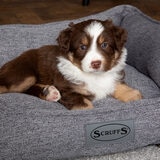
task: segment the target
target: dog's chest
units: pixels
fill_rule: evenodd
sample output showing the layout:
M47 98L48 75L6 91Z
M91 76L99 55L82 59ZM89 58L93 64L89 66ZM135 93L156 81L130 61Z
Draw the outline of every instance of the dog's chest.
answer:
M108 73L110 72L92 73L87 73L82 71L77 67L71 63L71 62L66 59L62 57L59 57L59 62L57 66L59 71L63 75L65 79L78 86L82 86L83 84L85 85L81 88L79 87L80 90L82 90L82 92L87 92L87 91L95 96L95 100L101 99L106 97L107 95L111 95L114 91L116 81L119 79L119 74L115 73L117 72ZM77 91L78 93L78 90Z
M116 83L115 80L114 76L109 75L105 75L105 74L103 75L92 75L84 76L82 81L85 85L84 89L85 88L89 92L95 96L95 100L101 99L106 97L106 96L110 95L114 92L115 84Z

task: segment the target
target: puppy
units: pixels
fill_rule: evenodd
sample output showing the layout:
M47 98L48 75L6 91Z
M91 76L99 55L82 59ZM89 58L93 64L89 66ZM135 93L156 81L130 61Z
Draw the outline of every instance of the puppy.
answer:
M57 38L58 45L50 45L35 49L30 50L25 52L18 57L2 66L0 70L0 93L15 92L21 92L36 96L42 99L50 101L58 101L69 109L89 109L93 108L92 101L101 99L107 96L111 96L124 102L142 99L141 93L137 90L131 88L125 84L123 80L124 76L124 70L127 53L126 49L124 47L127 37L127 33L123 28L113 25L112 21L108 20L104 21L96 20L88 20L75 24L70 24L68 28L62 31Z

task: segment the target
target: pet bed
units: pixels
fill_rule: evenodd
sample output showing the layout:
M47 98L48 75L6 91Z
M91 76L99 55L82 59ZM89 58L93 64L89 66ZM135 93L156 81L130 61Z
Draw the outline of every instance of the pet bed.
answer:
M14 93L0 94L0 159L7 160L19 160L23 159L28 160L40 160L71 159L76 157L100 155L130 150L152 144L156 144L160 143L160 57L160 22L156 21L145 15L135 7L127 5L121 5L100 13L72 21L74 23L89 19L99 19L104 20L110 18L113 20L114 24L119 25L127 29L128 33L128 40L126 46L128 50L128 54L126 70L126 82L131 86L138 89L143 93L143 100L127 103L123 103L112 98L108 98L93 102L95 107L93 110L85 110L69 111L60 104L55 102L48 102L29 95ZM0 25L0 66L17 56L27 49L36 48L48 44L55 44L59 32L65 28L71 21L63 21L39 25Z

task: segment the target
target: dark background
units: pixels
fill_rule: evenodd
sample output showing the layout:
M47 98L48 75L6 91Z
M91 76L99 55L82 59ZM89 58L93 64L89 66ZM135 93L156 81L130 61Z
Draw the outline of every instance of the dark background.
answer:
M62 20L73 19L89 15L103 11L107 9L109 9L117 5L124 4L129 4L135 6L141 10L148 15L155 19L160 20L160 0L90 0L90 4L87 6L82 6L82 0L0 0L0 24L15 24L19 23L28 24L39 24L49 22L58 21Z

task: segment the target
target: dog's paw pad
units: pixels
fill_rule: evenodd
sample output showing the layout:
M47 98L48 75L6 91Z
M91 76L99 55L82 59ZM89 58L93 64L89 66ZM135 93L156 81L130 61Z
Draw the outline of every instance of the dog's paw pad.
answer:
M52 101L57 102L59 100L60 100L61 97L60 92L55 88L57 87L52 86L48 86L46 87L45 87L43 92L46 97L45 99L48 101Z

